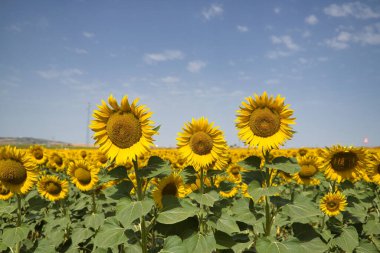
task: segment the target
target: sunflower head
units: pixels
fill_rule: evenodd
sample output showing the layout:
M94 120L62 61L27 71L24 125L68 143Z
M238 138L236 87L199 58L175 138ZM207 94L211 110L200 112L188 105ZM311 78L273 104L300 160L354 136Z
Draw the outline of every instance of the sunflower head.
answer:
M343 211L344 211L347 204L346 198L341 192L337 191L333 193L331 192L328 193L321 199L320 204L320 208L326 215L331 216L335 216L339 214Z
M215 181L215 186L218 188L220 196L221 196L225 198L231 198L235 196L239 191L239 189L238 185L235 184L236 182L234 178L223 176L218 176Z
M185 124L182 132L178 134L177 141L177 146L181 157L185 160L187 164L194 166L194 168L198 170L201 168L208 169L212 164L216 170L227 164L226 155L228 147L222 131L212 125L214 123L209 123L207 118L202 117L199 119L192 119L192 121Z
M299 184L306 185L318 185L321 181L313 177L315 176L319 170L319 166L317 157L313 156L302 156L298 158L298 163L301 168L299 172L298 172L293 175L293 179Z
M65 180L60 180L57 176L45 175L39 179L39 180L37 184L37 189L40 195L49 200L50 201L55 201L63 199L67 197L68 193L69 183Z
M39 145L34 145L29 148L29 152L30 156L34 161L37 165L44 165L47 161L47 155L43 147Z
M58 172L60 171L64 171L67 163L65 155L62 151L53 151L49 156L47 166L50 170Z
M152 136L158 132L153 127L154 122L150 120L152 113L143 105L137 105L138 98L129 105L128 96L124 96L121 102L120 106L112 95L108 99L110 106L108 106L106 102L102 100L102 105L98 105L99 110L95 110L93 114L94 119L89 127L95 132L93 138L95 139L95 143L100 145L100 150L106 154L111 160L116 159L116 163L123 163L127 161L132 161L136 156L139 157L147 153L152 145L153 147L153 140Z
M84 191L88 191L93 189L96 185L99 179L98 178L99 169L96 168L96 167L89 163L83 160L80 160L75 162L71 162L68 169L68 175L70 176L71 180L76 186L79 190Z
M14 193L20 194L24 194L28 192L32 187L37 180L38 172L36 169L36 165L27 153L18 149L14 147L7 146L0 151L0 182L9 190Z
M354 182L360 179L363 172L368 164L368 155L366 151L362 148L348 147L343 147L339 145L327 148L321 152L320 159L319 159L323 170L325 171L325 175L328 179L336 181L339 183L345 180L350 180Z
M378 154L376 154L372 156L372 160L369 167L368 168L367 175L371 180L374 183L378 185L380 185L380 155Z
M240 139L251 147L259 146L267 150L268 149L277 148L292 137L294 132L289 125L295 123L295 119L291 118L293 111L289 109L287 105L284 104L284 99L279 94L276 98L268 97L266 91L260 96L254 93L254 98L250 97L246 98L246 102L242 102L242 104L237 112L236 126L238 130L238 135Z
M163 205L162 200L163 196L173 196L177 198L181 198L185 197L186 193L184 186L184 184L182 178L177 174L172 174L168 176L159 181L157 185L155 190L153 190L153 198L155 202L159 208L163 208Z

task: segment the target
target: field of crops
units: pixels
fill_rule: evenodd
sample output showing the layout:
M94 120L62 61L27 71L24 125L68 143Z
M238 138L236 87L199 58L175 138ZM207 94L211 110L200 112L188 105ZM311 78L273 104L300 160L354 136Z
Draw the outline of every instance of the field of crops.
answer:
M344 252L369 253L380 251L380 149L336 145L323 148L280 149L282 145L295 134L291 127L294 123L293 112L280 96L275 97L264 94L246 98L240 106L236 116L236 127L239 137L247 148L229 148L222 131L205 118L193 119L185 123L177 135L177 149L153 149L154 135L160 131L151 119L151 112L143 105L138 105L136 100L130 103L126 95L119 104L112 95L95 110L90 127L98 148L78 149L51 149L37 145L28 148L0 147L0 252L142 252L183 253L240 252L275 253Z

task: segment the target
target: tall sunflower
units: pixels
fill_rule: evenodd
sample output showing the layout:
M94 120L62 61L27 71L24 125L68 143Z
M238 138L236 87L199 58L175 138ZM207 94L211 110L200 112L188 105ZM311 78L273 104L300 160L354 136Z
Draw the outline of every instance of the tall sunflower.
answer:
M55 201L60 200L66 198L68 194L69 186L68 182L65 180L60 180L57 176L45 175L40 178L37 184L37 189L40 195L49 200L54 202Z
M50 170L58 172L63 171L65 170L66 166L65 154L61 151L54 151L52 152L51 152L48 158L47 166Z
M328 148L321 151L319 159L326 178L335 181L339 183L345 180L356 181L360 179L362 171L365 170L368 163L368 155L364 148L345 147L339 145Z
M236 185L236 181L235 178L223 176L217 176L216 180L215 181L215 186L218 188L219 192L220 195L225 198L231 198L235 196L239 191L239 185Z
M0 182L0 200L7 200L11 198L14 194L9 190Z
M137 105L139 99L135 99L130 105L128 100L128 96L123 96L120 107L113 95L109 95L108 101L111 107L108 106L104 100L102 100L102 105L98 105L99 110L95 110L93 114L94 119L89 127L95 132L93 136L96 144L100 145L100 150L105 153L111 160L116 159L116 163L122 163L128 161L132 161L136 156L139 157L146 153L153 144L153 140L152 136L158 132L153 127L154 122L150 120L152 112L149 112L145 105Z
M319 170L319 166L317 157L313 156L300 156L298 159L298 163L301 168L299 172L298 172L293 175L293 179L299 184L304 185L316 185L320 184L320 180L314 178L314 174L315 176Z
M269 97L265 91L261 96L254 94L254 98L250 97L246 97L246 102L244 101L237 112L236 125L238 131L238 135L240 139L251 147L259 146L267 150L268 149L277 148L292 137L294 132L290 126L291 124L295 124L295 118L290 118L293 114L293 110L289 109L289 106L284 104L285 98L281 98L279 94L275 99L273 96Z
M168 195L173 196L177 198L181 198L185 197L186 193L183 181L181 177L177 174L170 174L170 175L166 177L159 181L158 185L156 187L153 191L152 195L154 200L156 204L159 208L163 208L162 197Z
M70 163L68 169L67 174L70 176L71 180L79 190L84 191L88 191L93 189L96 185L99 180L98 176L99 170L99 169L84 160L78 160L78 161Z
M347 204L346 198L341 192L337 191L333 193L331 192L330 192L325 195L324 196L321 200L320 203L320 208L326 215L330 216L334 216L338 215L342 211L344 211Z
M27 153L18 149L14 147L8 146L0 150L0 182L10 191L17 194L26 194L34 185L37 180L38 174L35 164Z
M31 156L31 157L37 165L44 165L47 161L47 155L45 151L44 153L44 149L42 146L38 145L34 145L29 148L29 153Z
M182 132L178 134L177 141L177 146L181 157L185 159L187 163L193 166L197 171L201 168L207 169L213 164L215 169L218 169L226 163L222 162L218 162L218 160L225 161L225 155L227 152L228 147L224 137L223 132L216 127L213 127L213 123L209 123L207 118L202 117L199 119L194 119L190 122L186 122Z
M373 158L370 165L368 169L368 175L372 182L377 184L380 185L380 155L378 154L376 154L371 157Z

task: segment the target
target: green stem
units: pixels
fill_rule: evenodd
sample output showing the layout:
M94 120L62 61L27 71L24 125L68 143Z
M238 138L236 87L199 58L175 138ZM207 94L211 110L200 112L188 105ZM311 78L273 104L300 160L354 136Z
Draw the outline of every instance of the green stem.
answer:
M16 194L17 198L17 227L20 227L22 223L22 215L21 210L22 212L21 208L22 210L21 203L21 196L18 194ZM20 253L21 246L21 242L17 242L19 243L16 243L15 252L16 253Z
M142 182L140 177L139 176L138 171L138 167L137 156L136 158L133 162L136 180L137 182L137 195L138 201L142 201L144 197L142 189ZM143 216L140 217L141 233L141 239L142 251L143 253L147 253L147 232L146 228L145 217Z
M63 199L58 202L60 202L60 206L62 211L62 213L65 217L67 213L66 210L65 204L64 201L66 200Z
M96 194L95 190L93 190L92 195L92 213L95 214L96 212Z
M200 233L203 234L204 234L204 219L203 215L204 207L202 203L200 203ZM203 167L201 167L200 174L200 192L203 197L204 191L204 174Z
M320 227L320 232L324 232L323 231L325 225L325 222L326 214L324 214L322 220L321 229Z
M265 196L265 217L266 221L265 226L265 236L270 236L272 223L273 218L271 213L270 206L270 201L268 196ZM265 160L265 164L264 165L266 172L266 187L270 187L271 174L269 168L266 166L269 161L269 156L270 152L267 150L264 156Z

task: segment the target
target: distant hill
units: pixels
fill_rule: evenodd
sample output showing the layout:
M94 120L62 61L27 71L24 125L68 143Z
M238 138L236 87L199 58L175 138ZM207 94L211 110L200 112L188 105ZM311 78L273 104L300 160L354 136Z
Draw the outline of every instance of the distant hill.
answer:
M63 142L59 141L49 140L36 138L26 137L0 137L0 146L8 145L19 146L28 146L32 145L37 144L45 146L72 146L72 144L70 143Z

